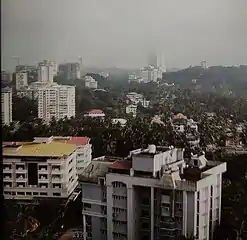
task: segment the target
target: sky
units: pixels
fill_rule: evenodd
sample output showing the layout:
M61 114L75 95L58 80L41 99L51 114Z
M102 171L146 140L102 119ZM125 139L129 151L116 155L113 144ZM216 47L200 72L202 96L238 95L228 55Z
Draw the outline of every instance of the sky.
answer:
M88 66L134 68L144 66L147 62L147 57L150 52L164 53L167 68L180 68L198 64L205 59L209 65L234 65L247 64L247 0L134 0L2 0L1 13L1 30L2 68L9 70L13 69L17 62L12 56L20 56L20 64L34 64L44 59L54 60L58 62L69 61L78 61L78 57L82 56L84 65Z

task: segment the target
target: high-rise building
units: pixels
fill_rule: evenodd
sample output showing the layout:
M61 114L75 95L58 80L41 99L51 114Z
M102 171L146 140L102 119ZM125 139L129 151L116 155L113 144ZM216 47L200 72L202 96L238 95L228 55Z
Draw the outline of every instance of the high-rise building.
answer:
M66 117L70 118L75 116L75 86L71 86L54 84L52 85L44 86L38 90L38 117L45 120L46 121L50 121L53 117L56 119L60 119Z
M26 72L17 72L15 75L16 90L20 90L25 88L28 87L28 73Z
M38 82L44 82L51 83L53 82L54 72L53 66L51 62L47 61L43 61L38 64Z
M9 88L2 88L1 99L1 108L2 120L2 124L4 124L9 125L12 121L12 90Z
M60 64L59 67L59 76L60 76L66 79L67 80L72 80L79 79L81 75L80 70L80 64L78 63L63 63L65 64Z
M155 68L159 68L159 70L163 71L161 72L166 72L165 62L165 58L163 54L150 54L148 58L148 64L149 66L153 66Z
M220 222L221 212L222 173L226 171L226 163L213 161L209 161L205 158L204 153L194 155L189 159L185 160L183 156L183 149L178 149L171 147L157 147L153 145L149 145L148 149L138 149L130 152L129 157L123 160L109 159L104 158L92 160L92 163L85 169L80 178L82 184L83 224L84 235L91 238L92 240L101 239L113 240L118 239L133 239L137 240L142 239L177 239L178 236L196 236L196 239L203 239L207 240L211 239L214 229Z
M58 63L57 65L56 61L47 60L43 60L43 61L39 63L39 64L47 66L52 66L53 77L54 76L56 76L58 72Z
M97 89L98 83L93 77L89 76L85 76L85 87L92 89Z
M1 72L1 86L4 87L10 84L12 80L12 74L10 72L3 70Z

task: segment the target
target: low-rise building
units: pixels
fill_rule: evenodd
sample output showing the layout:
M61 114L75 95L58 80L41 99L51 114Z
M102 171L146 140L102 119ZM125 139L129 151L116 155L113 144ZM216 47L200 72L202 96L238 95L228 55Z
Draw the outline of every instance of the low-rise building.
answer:
M93 77L89 76L85 76L85 87L92 89L97 89L98 83Z
M126 102L127 104L131 104L138 105L139 102L143 107L147 108L148 106L149 108L150 102L150 101L145 99L143 95L135 92L131 92L127 94L126 97Z
M126 106L126 114L132 114L134 118L135 116L136 118L137 112L137 105L135 105L131 104L131 105Z
M140 72L141 77L143 78L143 82L145 83L152 82L158 82L159 79L162 79L162 73L161 69L153 67L154 66L147 66L149 67L142 68Z
M93 162L86 168L81 180L82 184L83 224L84 236L93 239L106 239L110 240L117 239L175 239L179 236L196 236L197 239L203 239L207 240L211 239L214 229L220 222L221 214L222 173L226 172L226 163L212 161L208 161L203 154L194 155L186 161L183 157L183 149L150 146L144 150L138 149L130 152L129 156L124 160L117 160L100 158Z
M140 83L144 81L143 77L139 76L134 73L130 74L129 74L128 78L128 82L131 83Z
M105 117L105 113L100 109L93 109L84 114L85 117L94 117L92 118L97 117L104 118Z
M127 121L126 119L120 118L115 118L113 119L112 120L112 124L119 124L124 127L126 125Z

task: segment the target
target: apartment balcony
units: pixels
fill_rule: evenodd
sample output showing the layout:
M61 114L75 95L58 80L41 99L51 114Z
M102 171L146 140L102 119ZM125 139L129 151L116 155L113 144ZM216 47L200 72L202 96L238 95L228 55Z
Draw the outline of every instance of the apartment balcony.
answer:
M61 169L59 168L52 168L52 174L62 174Z
M8 176L3 176L3 180L6 181L12 181L12 177Z
M46 174L47 174L48 170L47 168L41 168L38 170L39 171L37 172L43 174L41 173Z
M16 180L16 182L27 182L27 178L23 177L17 177Z
M3 173L12 173L12 168L8 167L6 167L3 169Z
M52 183L62 183L62 178L54 177L52 179Z
M47 178L39 178L38 181L40 183L48 183L49 181L49 179Z
M24 168L16 168L16 173L21 173L19 174L23 173L23 174L27 173L27 170Z

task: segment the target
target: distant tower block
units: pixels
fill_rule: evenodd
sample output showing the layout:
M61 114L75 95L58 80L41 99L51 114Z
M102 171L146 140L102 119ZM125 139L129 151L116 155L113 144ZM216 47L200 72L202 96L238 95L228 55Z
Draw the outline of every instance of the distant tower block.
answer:
M204 59L202 62L201 60L201 66L203 69L207 69L207 63Z

